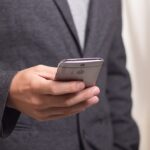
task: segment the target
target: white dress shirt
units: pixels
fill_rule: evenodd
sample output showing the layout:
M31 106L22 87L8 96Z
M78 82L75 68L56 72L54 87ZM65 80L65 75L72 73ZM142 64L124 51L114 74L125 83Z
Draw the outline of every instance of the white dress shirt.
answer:
M89 4L90 0L67 0L70 7L70 8L72 15L76 28L80 42L81 48L84 49L85 37L86 26L87 24L88 12Z

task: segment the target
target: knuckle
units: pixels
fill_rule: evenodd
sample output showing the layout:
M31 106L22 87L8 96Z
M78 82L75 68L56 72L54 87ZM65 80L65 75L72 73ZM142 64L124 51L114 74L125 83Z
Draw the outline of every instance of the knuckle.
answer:
M85 92L84 92L82 96L83 96L84 99L87 99L91 97L92 96L91 91L87 91Z
M40 100L32 98L32 103L33 107L37 110L41 109L42 105L42 102Z
M53 83L50 87L50 90L51 94L56 95L57 95L57 89L55 85Z
M34 80L30 80L29 83L29 87L32 92L35 88L35 84Z
M85 104L86 107L90 105L91 105L91 100L90 99L86 101Z
M41 64L40 64L36 66L38 70L39 69L40 70L41 69L45 66Z
M71 85L70 83L68 87L69 91L76 91L77 90L76 85L72 83Z
M32 79L29 84L30 90L34 92L38 91L41 87L42 86L41 83L34 79Z
M71 107L73 105L72 100L68 100L64 101L64 107Z
M39 71L43 70L44 65L40 64L35 66L34 65L33 70L38 72Z
M31 92L31 88L29 84L25 84L27 85L24 85L24 87L20 87L22 86L18 87L19 92L22 93L30 93Z

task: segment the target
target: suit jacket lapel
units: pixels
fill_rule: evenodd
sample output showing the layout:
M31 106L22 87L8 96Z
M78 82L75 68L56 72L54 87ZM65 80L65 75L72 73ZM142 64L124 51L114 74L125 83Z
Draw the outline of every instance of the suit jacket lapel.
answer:
M110 23L109 23L111 19L110 20L109 14L111 17L111 13L110 13L108 4L110 0L91 0L89 11L89 17L88 19L86 33L85 48L83 56L86 57L92 57L96 56L97 52L98 54L104 42L105 37Z
M71 14L69 6L67 2L67 0L53 0L56 5L56 6L58 9L67 26L70 31L70 32L72 35L77 45L79 53L80 53L80 56L82 56L82 51L79 40L75 25L73 19L72 15Z
M80 57L94 57L98 54L102 47L109 28L110 23L111 19L111 11L109 11L109 3L111 3L111 0L92 0L90 1L89 14L87 24L86 34L84 52L81 48L78 36L74 22L68 5L67 0L53 0L56 5L56 6L60 12L61 15L65 22L77 45L77 47L78 53ZM74 50L70 50L73 54L75 53Z

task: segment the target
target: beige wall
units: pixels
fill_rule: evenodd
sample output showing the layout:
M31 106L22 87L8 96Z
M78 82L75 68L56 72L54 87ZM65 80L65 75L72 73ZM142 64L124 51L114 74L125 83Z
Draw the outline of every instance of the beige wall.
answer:
M133 98L134 100L133 115L138 123L140 129L141 135L141 139L140 150L150 150L150 0L123 0L123 21L124 25L123 36L127 52L128 60L128 66L131 76L133 84Z

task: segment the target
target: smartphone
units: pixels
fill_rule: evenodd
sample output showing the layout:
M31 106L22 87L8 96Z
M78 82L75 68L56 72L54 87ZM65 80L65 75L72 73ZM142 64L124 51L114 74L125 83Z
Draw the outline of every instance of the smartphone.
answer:
M89 87L95 85L101 69L104 61L103 58L77 58L73 59L65 59L61 61L58 65L58 67L56 75L55 80L60 81L83 81L85 83L86 87Z

